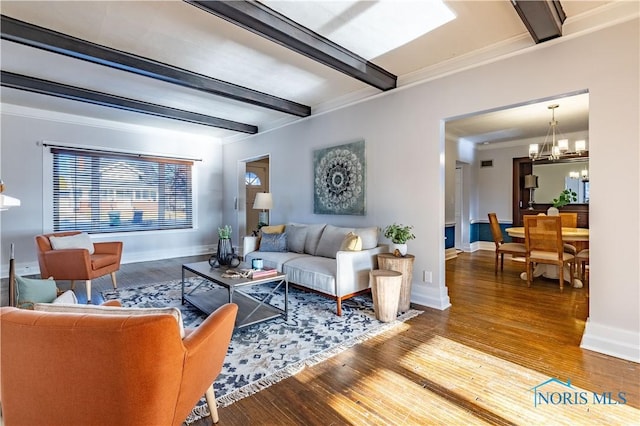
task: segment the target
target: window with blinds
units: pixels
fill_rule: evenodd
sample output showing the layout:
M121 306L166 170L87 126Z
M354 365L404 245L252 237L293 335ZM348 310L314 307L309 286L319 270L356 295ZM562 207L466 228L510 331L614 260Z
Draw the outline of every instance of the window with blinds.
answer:
M192 162L188 161L95 151L52 148L53 158L53 216L54 231L79 230L91 233L177 229L191 228L193 224L192 215Z

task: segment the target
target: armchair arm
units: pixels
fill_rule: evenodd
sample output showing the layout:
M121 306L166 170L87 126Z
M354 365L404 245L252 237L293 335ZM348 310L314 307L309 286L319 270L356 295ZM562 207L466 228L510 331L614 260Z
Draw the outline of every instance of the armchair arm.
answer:
M96 254L110 254L121 255L123 246L123 243L120 241L115 241L111 242L98 242L94 243L94 249Z
M227 352L233 331L238 308L236 304L229 303L222 306L205 319L203 323L193 330L189 330L182 341L186 351L185 356L183 379L183 383L188 384L183 387L180 393L179 400L176 412L184 411L186 415L193 407L193 403L199 399L211 385L220 372Z
M52 276L56 279L71 279L76 280L85 279L90 279L91 267L90 256L88 250L84 249L63 249L59 250L53 250L39 253L46 266L47 272L47 277Z
M336 296L342 296L363 290L369 287L369 271L377 268L377 254L387 252L389 248L385 245L381 245L374 248L360 251L338 251L336 255L337 268L336 273Z
M252 236L245 236L243 239L243 251L242 253L243 257L252 252L258 250L258 237Z

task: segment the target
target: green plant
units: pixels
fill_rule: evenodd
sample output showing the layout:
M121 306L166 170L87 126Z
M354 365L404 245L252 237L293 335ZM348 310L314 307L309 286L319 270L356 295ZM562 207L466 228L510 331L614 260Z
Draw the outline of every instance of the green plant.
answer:
M577 193L569 189L564 189L560 194L558 198L553 198L553 206L557 208L562 207L572 202L577 202Z
M225 226L221 228L219 226L218 230L218 234L220 239L230 239L231 237L232 229L230 225L225 225Z
M406 244L407 240L415 239L415 236L412 232L413 226L407 225L407 226L395 223L386 227L383 232L385 237L390 239L394 244Z

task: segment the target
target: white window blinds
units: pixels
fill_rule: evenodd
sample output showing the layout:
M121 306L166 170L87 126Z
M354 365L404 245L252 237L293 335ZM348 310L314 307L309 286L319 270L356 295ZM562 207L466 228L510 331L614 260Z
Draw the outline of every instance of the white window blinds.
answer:
M54 231L79 230L94 233L192 228L193 223L192 216L192 161L95 151L78 150L63 148L51 148L53 155L53 215Z

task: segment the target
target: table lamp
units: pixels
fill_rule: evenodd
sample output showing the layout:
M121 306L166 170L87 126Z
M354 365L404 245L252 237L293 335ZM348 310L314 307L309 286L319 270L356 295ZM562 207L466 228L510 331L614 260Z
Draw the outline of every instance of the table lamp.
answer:
M259 226L262 225L269 225L268 214L268 210L272 209L273 203L272 194L267 192L262 193L257 193L253 205L253 209L257 209L262 210L259 214L258 222Z
M525 175L525 186L524 184L525 189L529 189L529 200L528 204L529 204L528 210L534 210L533 206L534 202L534 196L533 198L534 190L534 189L538 188L538 176L529 174L531 175Z

